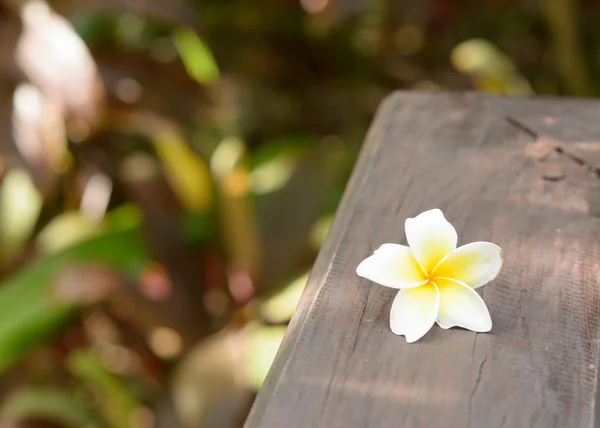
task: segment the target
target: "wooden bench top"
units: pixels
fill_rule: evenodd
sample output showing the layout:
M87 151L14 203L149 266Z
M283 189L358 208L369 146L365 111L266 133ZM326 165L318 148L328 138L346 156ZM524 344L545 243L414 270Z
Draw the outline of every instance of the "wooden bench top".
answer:
M598 381L600 306L600 102L587 100L494 97L477 94L396 93L389 97L381 107L369 133L331 231L317 261L274 364L245 425L249 428L364 428L368 427L479 428L599 428ZM480 290L490 311L494 325L491 333L479 334L460 329L442 330L436 326L420 341L410 344L389 329L389 312L396 290L383 287L355 275L356 266L383 242L405 243L404 220L431 208L441 208L459 233L459 244L482 240L501 245L506 259L500 277Z

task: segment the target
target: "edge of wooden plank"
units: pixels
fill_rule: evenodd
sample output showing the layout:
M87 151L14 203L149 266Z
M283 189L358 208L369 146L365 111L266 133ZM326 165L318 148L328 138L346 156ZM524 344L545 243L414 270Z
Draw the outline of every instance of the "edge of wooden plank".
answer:
M297 343L296 339L304 328L304 320L308 319L315 301L329 273L343 233L346 229L358 195L367 177L365 173L375 158L386 133L386 127L391 123L390 117L398 103L403 99L412 99L421 97L423 93L397 91L387 96L380 105L376 113L375 118L366 135L364 144L345 190L341 203L336 213L334 221L325 243L318 256L307 282L294 316L293 316L269 373L253 405L244 427L248 428L259 427L264 413L272 396L276 392L279 379Z

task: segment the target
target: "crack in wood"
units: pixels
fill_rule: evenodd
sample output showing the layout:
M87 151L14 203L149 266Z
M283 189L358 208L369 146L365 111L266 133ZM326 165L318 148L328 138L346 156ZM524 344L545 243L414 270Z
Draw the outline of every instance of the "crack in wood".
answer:
M474 361L474 356L477 340L478 336L476 333L474 336L473 344L471 352L471 360Z
M499 428L503 428L504 427L507 420L507 414L505 411L502 416L501 422L500 423Z
M468 400L468 427L471 427L472 416L472 412L473 400L480 383L484 367L487 360L487 354L481 362L479 368L478 375Z
M599 178L600 178L600 168L597 167L571 152L570 152L568 148L557 143L555 146L555 151L562 155L563 155L570 159L579 165L585 167Z
M369 288L363 302L361 306L360 312L358 316L358 324L355 331L354 340L351 347L351 353L354 353L358 340L360 332L360 329L365 310L367 305L370 293L371 288Z
M539 134L535 131L521 122L511 116L505 115L504 118L508 123L527 134L534 139L534 140L539 138Z

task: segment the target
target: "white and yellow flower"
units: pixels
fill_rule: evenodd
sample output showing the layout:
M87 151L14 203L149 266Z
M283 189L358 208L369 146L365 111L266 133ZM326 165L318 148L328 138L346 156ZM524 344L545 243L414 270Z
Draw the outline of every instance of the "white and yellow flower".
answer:
M409 343L415 342L427 333L436 321L440 327L447 329L456 326L479 332L491 331L492 324L490 314L483 300L475 290L496 278L502 268L503 256L501 248L489 242L475 242L456 248L458 238L456 230L445 218L441 210L433 209L405 221L405 230L409 247L397 244L384 244L358 266L357 275L387 287L400 289L392 304L390 322L392 331L398 335L404 335Z

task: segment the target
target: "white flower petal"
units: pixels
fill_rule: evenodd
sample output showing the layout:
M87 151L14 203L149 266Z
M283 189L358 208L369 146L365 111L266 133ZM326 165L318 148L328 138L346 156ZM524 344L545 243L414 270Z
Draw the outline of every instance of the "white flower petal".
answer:
M446 278L436 278L435 281L438 287L440 296L440 308L437 318L437 322L440 327L447 329L456 326L471 330L477 332L486 332L491 330L492 324L491 318L488 310L483 300L474 289L459 281Z
M462 282L474 288L480 287L496 278L502 268L503 262L503 254L501 248L494 244L487 242L475 242L460 247L444 258L434 270L433 275L434 278L439 277L452 278Z
M415 342L427 333L435 323L438 314L440 303L440 295L436 285L432 283L416 288L406 289L400 290L393 302L391 310L390 323L392 332L398 335L404 335L408 343Z
M405 223L405 230L408 243L413 252L414 256L426 272L430 273L438 263L443 258L456 248L458 238L456 230L445 218L441 210L437 209L432 209L421 214L414 218L408 218Z
M356 271L358 275L365 278L382 285L396 289L417 287L426 284L428 280L423 273L412 253L411 249L405 246L396 244L384 244L371 256L361 262Z

